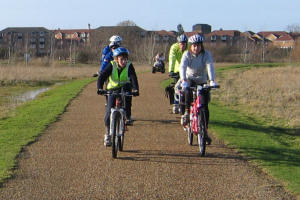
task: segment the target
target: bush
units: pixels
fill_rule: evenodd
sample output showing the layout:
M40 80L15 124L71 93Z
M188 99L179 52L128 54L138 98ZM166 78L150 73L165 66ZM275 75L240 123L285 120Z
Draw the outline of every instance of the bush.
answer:
M90 54L88 52L84 51L80 51L80 53L79 51L77 55L76 58L77 56L77 61L80 63L88 63L90 56Z

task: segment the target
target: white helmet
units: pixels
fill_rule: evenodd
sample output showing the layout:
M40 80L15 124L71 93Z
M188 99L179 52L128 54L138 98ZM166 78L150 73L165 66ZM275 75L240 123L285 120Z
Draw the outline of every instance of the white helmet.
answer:
M188 42L192 44L199 43L203 42L203 37L201 35L197 34L194 35L190 37L189 36Z
M110 37L109 41L112 42L121 43L122 42L122 38L121 37L117 35L114 35Z

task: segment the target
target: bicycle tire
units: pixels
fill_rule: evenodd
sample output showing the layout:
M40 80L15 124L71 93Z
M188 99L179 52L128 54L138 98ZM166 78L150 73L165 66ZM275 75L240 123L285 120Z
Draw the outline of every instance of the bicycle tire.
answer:
M188 140L188 144L192 146L193 144L193 135L191 123L193 122L190 122L188 127L187 130Z
M114 125L112 133L112 157L115 158L117 157L119 143L117 135L118 133L119 128L120 130L120 119L121 121L120 113L115 113L115 114L111 122L111 123L115 124Z
M200 153L200 156L203 157L205 156L206 146L206 140L205 133L206 135L205 130L206 132L205 123L205 114L201 109L198 120L199 132L197 136L198 140L198 144Z
M125 131L123 130L122 129L120 125L118 140L119 147L119 151L123 151L124 141Z

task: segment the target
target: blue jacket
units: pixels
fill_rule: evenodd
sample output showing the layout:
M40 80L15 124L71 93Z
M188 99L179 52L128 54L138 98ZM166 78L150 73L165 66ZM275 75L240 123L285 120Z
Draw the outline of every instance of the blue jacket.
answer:
M113 54L111 50L108 45L103 49L101 59L100 71L101 73L108 64L109 63L113 60Z

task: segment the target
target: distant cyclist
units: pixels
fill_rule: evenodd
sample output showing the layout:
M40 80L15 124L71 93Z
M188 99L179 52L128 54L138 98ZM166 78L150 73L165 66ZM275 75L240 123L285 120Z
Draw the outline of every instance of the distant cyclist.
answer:
M105 93L105 90L103 90L104 81L108 80L107 90L118 90L123 87L125 91L131 92L135 96L139 96L139 87L137 78L135 70L132 64L128 59L129 52L126 48L120 47L115 49L113 53L114 60L110 62L100 74L98 78L97 87L98 88L97 93L101 95ZM111 139L109 133L111 108L113 107L114 100L114 96L109 96L107 100L106 112L104 120L106 129L104 141L104 145L109 146L111 145ZM126 97L125 101L126 121L127 124L132 124L131 113L131 97Z
M110 41L109 45L105 46L105 47L102 52L100 66L99 72L103 71L106 66L107 66L109 62L113 60L113 53L114 49L115 49L121 46L122 39L121 37L117 35L114 35L110 37L109 41Z
M188 37L184 34L181 35L177 37L177 42L173 44L170 48L169 55L169 73L170 77L173 77L177 75L179 79L179 69L182 56L185 50L186 52L187 48ZM177 114L179 111L178 99L179 99L178 95L175 94L174 98L173 113ZM175 85L176 83L178 79L176 80L175 81Z
M188 51L184 53L181 60L180 69L180 78L182 82L181 84L184 90L185 104L185 112L182 116L181 122L183 125L188 123L191 102L192 100L192 93L189 87L201 84L207 84L207 83L211 86L216 86L215 80L215 76L213 60L211 55L209 51L205 50L203 44L203 38L200 34L196 34L190 37L189 37L188 41L191 45ZM205 113L208 125L209 116L208 103L210 99L210 94L208 91L205 95L204 100L205 104L203 105L205 109ZM211 140L208 136L207 140L210 145Z

